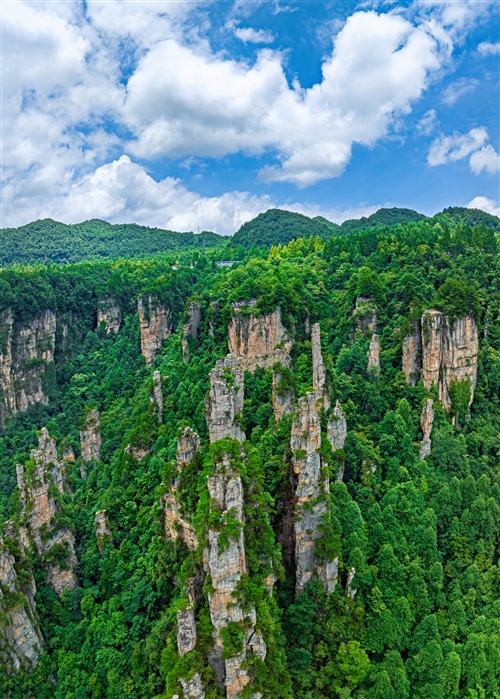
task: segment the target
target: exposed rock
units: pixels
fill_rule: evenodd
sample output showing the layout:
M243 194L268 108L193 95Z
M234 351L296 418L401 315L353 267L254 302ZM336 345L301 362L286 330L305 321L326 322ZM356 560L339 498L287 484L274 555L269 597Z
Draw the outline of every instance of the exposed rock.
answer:
M83 464L86 464L98 461L100 457L101 440L100 419L99 410L93 409L86 414L85 428L80 431L81 451L81 456ZM83 479L86 479L86 474L84 466L82 464L81 473Z
M372 372L378 376L380 372L380 342L378 334L373 334L370 342L369 349L367 355L368 359L367 364L367 368L368 372Z
M113 538L107 517L107 513L106 510L100 510L95 513L94 522L95 533L100 554L103 555L106 544L113 543Z
M315 541L322 536L320 530L323 518L328 512L329 480L322 472L322 463L319 451L321 446L321 429L317 406L318 396L316 392L308 392L305 397L299 399L298 410L292 425L291 442L293 470L297 477L296 493L295 534L296 587L298 592L302 592L308 581L315 577L323 581L328 592L332 592L336 586L338 565L335 561L324 563L317 560L315 550Z
M5 546L2 537L0 537L0 659L8 676L12 676L21 671L28 672L34 670L38 662L38 658L43 646L43 640L35 614L34 602L24 595L19 582L14 565L15 561L9 550Z
M355 568L351 568L348 572L347 582L346 587L346 591L349 598L354 599L355 596L358 590L352 587L352 583L354 579L356 573Z
M283 417L293 412L293 408L295 400L295 391L291 388L280 388L280 382L284 375L279 371L273 372L272 393L273 408L276 421L280 422ZM291 359L289 354L283 349L278 349L274 351L273 363L273 367L276 363L280 363L283 369L291 369Z
M408 384L415 386L420 377L421 355L422 345L420 323L416 323L410 328L410 332L404 337L402 349L403 350L402 369L405 375Z
M316 323L312 325L311 338L312 354L313 376L313 387L317 394L322 397L324 407L326 411L330 406L330 402L326 386L326 373L323 361L321 346L321 341L320 324Z
M235 309L235 313L229 322L228 333L228 340L229 352L241 358L241 369L253 372L258 367L270 368L274 361L274 350L278 344L289 353L292 343L281 321L281 311L279 307L273 312L265 315L243 314L239 309Z
M115 333L119 331L121 323L121 307L113 297L106 297L98 300L97 321L98 328L103 323L105 323L106 334Z
M0 347L0 427L4 427L6 418L19 412L24 412L32 405L39 403L47 405L49 400L44 391L43 378L48 366L54 367L54 353L56 330L56 315L51 311L47 310L24 324L17 324L11 311L7 309L0 313L0 336L2 340Z
M68 445L63 447L62 452L62 457L63 461L67 463L71 462L75 463L75 456L73 448L71 445Z
M164 497L165 529L167 538L175 541L179 535L188 547L193 550L197 548L198 542L194 531L190 523L183 518L180 511L180 505L177 498L177 491L179 484L179 479L177 476L172 483L168 492ZM177 448L177 468L180 473L183 467L191 462L195 454L200 448L199 435L189 427L185 427L182 431L178 439Z
M346 418L341 405L339 401L337 400L330 419L327 425L327 437L332 447L333 451L343 450L347 436L347 425ZM336 482L342 482L345 468L345 462L343 461L339 465L336 478Z
M170 309L164 306L152 295L138 297L138 309L141 337L141 351L148 367L161 349L163 341L170 336L172 329L172 319Z
M27 471L20 464L16 467L22 515L30 532L38 556L44 557L52 550L58 553L55 562L46 562L47 580L59 596L66 589L72 590L76 585L76 578L74 571L77 561L74 548L74 538L70 528L58 526L58 519L60 515L60 498L64 491L63 473L64 467L57 459L56 444L44 427L39 434L39 449L30 453L35 466Z
M200 450L200 440L198 434L189 427L185 427L180 433L177 444L177 461L180 468L184 465L190 463L194 457L195 453Z
M434 310L429 310L424 313L422 317L422 370L421 374L424 385L427 390L434 384L438 386L440 370L442 363L442 345L443 323L443 317L441 312Z
M190 679L179 679L182 686L184 697L186 699L205 699L205 690L204 692L202 681L199 673L194 673ZM171 699L175 699L175 695L174 697Z
M241 367L241 359L233 354L228 354L225 358L217 361L215 368L210 371L210 391L209 396L206 400L206 418L211 442L230 437L241 441L245 439L245 435L239 424L242 414L244 395L244 384L243 371Z
M275 583L276 583L277 579L276 575L274 573L270 573L263 581L266 587L266 589L269 595L272 596Z
M420 444L420 461L424 460L431 452L431 436L434 417L434 405L432 399L427 399L423 405L421 417L421 425L423 433L423 438Z
M371 336L376 333L377 318L376 307L374 299L370 297L361 297L361 296L356 299L356 307L354 313L354 318L356 322L357 331L361 331L364 336Z
M187 609L177 611L177 642L179 655L183 656L195 648L197 639L196 627L193 607L189 606Z
M147 447L139 446L131 446L129 443L125 448L125 452L132 455L137 462L141 462L147 455L151 453L151 449Z
M191 301L188 306L187 311L187 322L183 325L182 340L182 345L183 361L188 364L189 358L189 347L188 338L193 337L195 340L198 336L199 328L201 321L201 305L199 301Z
M156 405L158 420L160 424L163 422L163 415L164 405L160 371L153 371L153 394L150 400Z
M214 336L214 330L219 310L219 299L214 299L216 300L211 301L209 306L208 321L208 327L209 325L208 333L211 338L215 337Z

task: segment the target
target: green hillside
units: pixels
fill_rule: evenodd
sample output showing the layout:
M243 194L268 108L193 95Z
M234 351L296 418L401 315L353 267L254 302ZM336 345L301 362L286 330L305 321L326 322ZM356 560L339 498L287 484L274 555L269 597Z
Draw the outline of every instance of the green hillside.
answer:
M364 231L376 227L390 226L423 220L428 217L413 210L401 208L383 208L368 217L362 217L359 219L348 219L341 224L339 234L349 234Z
M338 226L321 217L317 217L312 219L304 215L279 209L271 209L242 225L233 236L231 242L233 246L241 246L246 249L271 246L280 244L285 245L295 238L302 237L318 236L325 240L338 230Z

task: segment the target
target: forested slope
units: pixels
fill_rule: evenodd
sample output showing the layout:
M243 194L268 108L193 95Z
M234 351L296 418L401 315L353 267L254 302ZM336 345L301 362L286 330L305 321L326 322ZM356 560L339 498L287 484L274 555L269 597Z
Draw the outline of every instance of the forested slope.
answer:
M205 255L174 271L166 259L0 272L2 419L0 453L5 537L0 551L2 696L62 699L214 697L404 699L493 698L500 694L500 269L497 234L483 223L473 228L450 217L426 220L323 239L319 235L272 247L269 254L249 253L234 270L217 269Z

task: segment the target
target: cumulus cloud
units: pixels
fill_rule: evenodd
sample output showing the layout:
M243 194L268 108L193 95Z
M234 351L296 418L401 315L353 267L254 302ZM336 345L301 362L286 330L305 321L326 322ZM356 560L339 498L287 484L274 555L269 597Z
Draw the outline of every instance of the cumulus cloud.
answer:
M478 53L483 57L487 56L496 55L500 54L500 43L481 42L477 48Z
M492 175L496 174L500 169L500 160L499 155L490 144L473 153L470 158L469 163L470 169L474 174L479 175L483 170Z
M488 139L488 131L483 127L471 129L468 134L461 134L456 132L451 136L446 136L442 135L433 141L428 156L427 161L430 166L435 166L462 159L478 150L485 144Z
M479 80L472 78L460 78L448 85L444 91L442 100L447 106L452 106L462 97L474 90L479 84Z
M496 216L500 216L500 207L497 202L491 199L484 196L477 196L469 202L466 206L468 208L481 210L485 212Z
M267 44L273 42L275 38L271 32L264 30L256 30L253 28L237 28L234 32L235 36L245 43L263 43Z

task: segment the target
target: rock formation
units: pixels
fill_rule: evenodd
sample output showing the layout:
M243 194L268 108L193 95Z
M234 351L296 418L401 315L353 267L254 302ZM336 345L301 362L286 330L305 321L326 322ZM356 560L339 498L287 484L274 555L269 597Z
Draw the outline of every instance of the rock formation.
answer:
M147 366L150 366L153 360L161 349L163 341L170 336L172 329L172 322L171 311L163 305L152 295L138 296L138 310L141 338L141 352L145 359Z
M278 344L289 353L292 343L281 321L281 311L279 307L273 312L265 315L247 315L242 312L244 307L234 309L234 315L229 322L228 333L228 340L229 352L241 358L241 369L254 372L257 367L270 368L274 361L274 350Z
M25 470L21 465L16 466L17 479L20 492L21 516L29 531L35 547L36 555L46 559L47 581L59 596L66 589L72 590L76 585L76 577L74 571L77 561L74 548L74 537L70 528L57 524L61 514L60 503L64 488L63 476L64 466L58 462L55 442L44 427L39 434L39 449L31 451L31 459L34 465Z
M377 318L376 307L374 299L370 297L361 297L361 296L356 299L356 307L354 313L354 317L356 324L356 328L365 336L371 336L376 333Z
M80 431L81 451L81 456L83 464L88 464L98 461L100 457L101 440L100 419L99 410L93 409L86 414L85 428ZM86 479L86 471L82 464L81 472L82 478Z
M50 310L45 311L31 320L22 324L16 324L13 313L9 310L0 312L0 336L2 340L0 347L0 427L4 427L6 418L19 412L24 412L32 405L37 403L48 404L48 398L44 391L43 376L49 366L53 367L56 330L56 315Z
M434 384L438 386L440 369L442 364L442 345L443 323L443 317L441 312L434 310L429 310L423 314L421 323L422 339L422 363L421 376L425 387L428 389Z
M106 544L113 543L113 538L107 517L107 513L106 510L100 510L95 513L94 522L95 533L100 554L103 555Z
M407 384L415 386L420 377L421 355L422 344L421 339L420 322L411 326L410 331L404 338L402 347L403 355L402 369L405 375Z
M434 418L434 405L432 399L427 399L423 406L421 416L421 425L423 433L423 438L420 444L420 459L421 461L429 455L431 451L431 436Z
M199 301L192 301L188 304L187 313L187 321L183 324L182 339L181 343L182 347L183 361L188 364L189 358L189 344L188 339L191 338L197 339L199 331L199 327L201 322L201 305Z
M322 399L324 409L327 410L330 406L330 402L326 385L326 373L323 361L321 346L320 323L316 323L312 325L311 336L312 355L313 375L313 388Z
M284 376L283 371L291 369L291 359L289 354L283 349L278 349L274 351L273 366L279 363L283 369L281 370L275 370L273 374L272 391L272 396L273 408L276 422L280 422L283 417L293 412L293 408L295 400L295 393L293 388L286 388L280 385Z
M180 511L180 505L177 496L177 491L179 484L179 477L176 477L170 486L168 493L164 497L165 529L167 538L175 541L179 535L190 550L196 549L198 542L194 531L190 523L183 518ZM177 445L177 467L179 474L183 467L191 462L195 454L200 448L199 435L189 427L185 427L180 434Z
M158 421L161 424L163 421L163 415L164 405L162 387L161 380L161 376L159 371L153 371L153 395L151 396L151 400L156 406Z
M372 372L376 375L380 375L380 342L378 334L373 334L370 342L369 349L367 353L367 368L368 372Z
M297 413L292 424L291 441L293 471L297 476L295 519L295 540L296 586L298 592L302 592L308 581L315 577L322 580L328 592L333 592L337 581L338 569L338 560L323 562L317 560L315 541L321 537L321 526L328 513L329 479L322 472L322 463L319 451L321 446L321 429L317 407L318 395L314 392L308 392L305 397L299 399Z
M179 610L177 614L177 637L178 651L180 656L183 656L195 648L197 639L196 627L193 606L189 606L184 610Z
M0 659L8 676L12 676L21 671L30 672L36 667L43 644L43 639L36 619L33 595L25 595L22 589L14 566L15 561L0 535Z
M115 333L119 331L121 323L121 307L113 297L106 297L98 300L97 321L98 328L103 323L105 323L106 334Z
M347 436L347 425L346 418L341 405L338 399L332 412L332 416L327 425L327 437L333 450L336 451L344 449L345 443ZM339 466L336 479L336 482L341 482L343 479L345 464L343 461Z
M244 381L241 359L233 354L228 354L225 358L217 361L215 368L210 371L210 391L209 396L206 400L206 418L211 442L228 437L242 441L246 436L240 426L243 406L243 389Z
M346 590L347 594L350 599L354 599L355 596L357 592L357 589L352 586L352 583L354 579L356 573L355 568L351 568L348 572L348 574L346 586Z
M202 683L200 675L196 671L189 680L184 679L180 679L183 691L184 699L205 699L205 694ZM179 699L179 695L174 695L171 699Z

